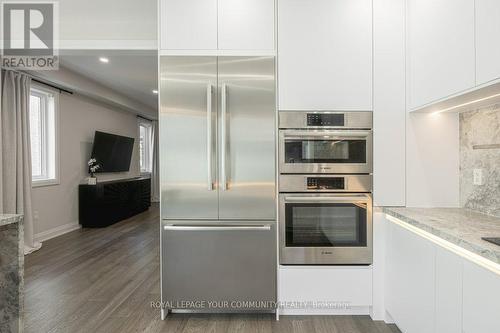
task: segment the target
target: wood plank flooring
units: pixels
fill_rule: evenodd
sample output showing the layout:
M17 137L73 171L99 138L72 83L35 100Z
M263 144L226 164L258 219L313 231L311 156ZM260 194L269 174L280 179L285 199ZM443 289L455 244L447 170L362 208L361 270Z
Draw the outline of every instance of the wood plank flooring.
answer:
M159 301L159 212L157 206L153 206L149 211L104 229L88 229L78 230L45 242L41 250L27 256L25 263L25 332L31 333L58 332L104 332L108 333L143 332L173 332L178 333L215 332L243 332L324 333L394 333L399 331L395 326L372 321L369 316L282 316L280 321L276 321L273 314L252 315L246 314L170 314L166 321L161 321L159 311L151 307L151 302Z

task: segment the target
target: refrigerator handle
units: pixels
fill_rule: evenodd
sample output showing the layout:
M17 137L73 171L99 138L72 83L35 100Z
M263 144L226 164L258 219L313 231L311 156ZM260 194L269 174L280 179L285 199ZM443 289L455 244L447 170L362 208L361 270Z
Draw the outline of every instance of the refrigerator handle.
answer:
M162 228L165 230L186 231L256 231L260 230L267 231L271 230L271 225L224 225L216 226L218 225L213 226L207 225L166 225Z
M206 92L206 100L207 106L206 104L207 116L207 166L208 164L207 170L207 174L208 190L211 191L214 189L213 184L212 158L213 152L212 154L213 139L212 116L212 84L208 84Z
M228 188L227 184L226 165L226 157L227 141L226 143L227 137L226 128L227 106L227 87L225 83L223 83L221 89L221 139L222 137L221 144L221 189L225 192Z

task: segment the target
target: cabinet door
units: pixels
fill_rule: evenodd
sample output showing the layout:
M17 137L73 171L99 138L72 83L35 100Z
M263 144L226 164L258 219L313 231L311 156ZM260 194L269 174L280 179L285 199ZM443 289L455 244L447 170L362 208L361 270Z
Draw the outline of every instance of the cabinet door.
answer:
M409 108L413 109L431 102L473 87L475 83L474 20L474 0L407 0L407 39L408 53L409 103Z
M313 1L295 0L279 0L278 7L278 56L279 110L372 110L372 0L317 0Z
M439 246L436 246L436 303L436 328L435 332L440 333L457 333L462 332L462 265L463 259L457 255Z
M221 50L274 50L274 22L275 12L274 0L218 0L218 48Z
M161 49L176 50L217 50L217 0L161 0L160 7L160 21L161 29L160 33Z
M500 45L499 41L500 31L500 1L496 0L475 0L476 46L476 84L479 85L495 79L500 78Z
M500 303L497 298L500 294L500 275L492 272L473 263L468 261L464 261L463 290L463 333L485 333L498 332L500 327Z
M374 53L373 122L375 130L373 134L374 144L373 197L375 206L405 206L405 171L405 139L406 135L405 67L404 41L405 21L404 0L374 0L373 4L374 15Z
M409 333L434 333L435 303L435 248L432 243L394 223L388 222L387 257L386 309L391 315L402 332Z

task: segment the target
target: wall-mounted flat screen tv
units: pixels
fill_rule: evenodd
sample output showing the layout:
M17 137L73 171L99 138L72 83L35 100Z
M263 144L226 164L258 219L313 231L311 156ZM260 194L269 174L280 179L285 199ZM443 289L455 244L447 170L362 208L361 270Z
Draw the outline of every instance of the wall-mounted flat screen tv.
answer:
M107 172L120 172L129 171L130 165L134 144L134 138L116 135L98 131L95 132L92 154L91 157L95 158L100 167L97 171L102 173Z

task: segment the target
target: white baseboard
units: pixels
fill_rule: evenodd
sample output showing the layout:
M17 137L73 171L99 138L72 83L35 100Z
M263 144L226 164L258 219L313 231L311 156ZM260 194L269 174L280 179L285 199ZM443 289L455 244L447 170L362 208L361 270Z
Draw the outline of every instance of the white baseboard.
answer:
M385 313L385 320L384 318L385 323L390 324L395 324L395 322L393 318L387 310Z
M279 309L279 315L338 315L369 315L370 311L370 306L353 306L346 309Z
M74 221L45 231L38 233L34 235L34 239L35 241L42 242L56 237L67 233L81 228L80 223L79 225L78 221Z

